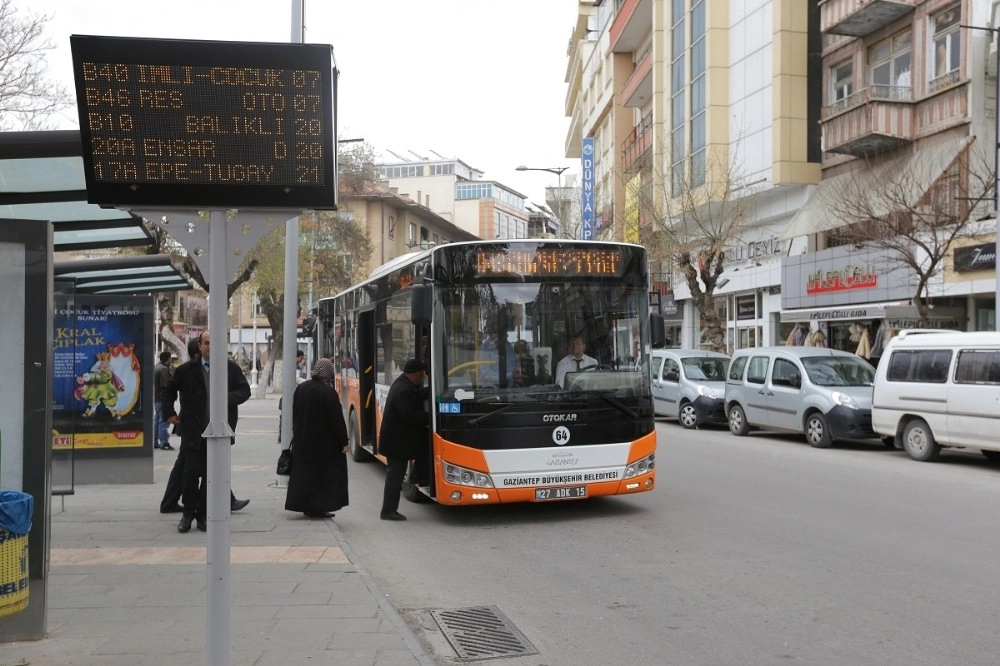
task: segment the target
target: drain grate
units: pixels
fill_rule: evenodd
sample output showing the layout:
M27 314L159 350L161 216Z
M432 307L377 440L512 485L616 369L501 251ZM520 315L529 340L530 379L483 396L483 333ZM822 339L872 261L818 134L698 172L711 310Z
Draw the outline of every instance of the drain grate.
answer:
M431 613L440 628L460 658L470 660L537 654L537 651L518 629L495 606L477 606L446 610L432 610Z

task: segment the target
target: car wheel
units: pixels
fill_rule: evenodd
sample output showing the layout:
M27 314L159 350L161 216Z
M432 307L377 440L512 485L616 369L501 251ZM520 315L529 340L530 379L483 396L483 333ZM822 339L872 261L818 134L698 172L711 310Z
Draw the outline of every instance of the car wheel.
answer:
M739 404L733 404L729 410L728 420L731 433L738 436L745 436L749 431L749 426L747 422L745 412Z
M349 417L348 424L349 446L350 453L353 461L361 463L370 462L374 459L370 453L361 446L359 429L357 423L357 416L353 411Z
M698 425L697 413L692 403L688 402L684 402L679 409L678 420L682 426L687 429L695 429Z
M992 450L981 450L981 453L989 460L995 462L1000 462L1000 451Z
M805 421L804 430L807 442L812 446L816 448L829 448L833 442L829 426L827 420L823 414L819 412L813 412L807 416Z
M941 447L936 442L928 424L923 419L914 419L905 426L903 433L903 449L915 460L925 462L934 460L938 456Z

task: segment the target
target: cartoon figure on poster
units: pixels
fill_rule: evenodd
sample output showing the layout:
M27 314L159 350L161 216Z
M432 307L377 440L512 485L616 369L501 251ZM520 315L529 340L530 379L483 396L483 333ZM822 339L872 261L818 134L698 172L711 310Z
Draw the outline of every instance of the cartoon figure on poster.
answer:
M96 361L88 371L76 377L76 388L74 394L77 400L86 401L86 407L82 415L88 418L93 417L102 406L115 420L120 420L124 414L131 412L138 400L138 395L140 363L133 353L134 345L125 346L122 342L115 345L108 344L108 352L97 352Z

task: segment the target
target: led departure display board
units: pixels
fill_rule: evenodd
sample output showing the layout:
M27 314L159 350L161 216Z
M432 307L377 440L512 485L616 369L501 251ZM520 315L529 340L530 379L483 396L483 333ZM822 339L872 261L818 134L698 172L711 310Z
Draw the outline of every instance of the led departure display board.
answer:
M474 272L478 277L517 275L543 277L618 276L622 274L625 263L621 249L596 249L568 248L544 249L540 248L532 250L478 250L474 252L473 261Z
M244 207L332 209L336 207L336 75L330 45L165 40L73 35L71 41L89 203L197 207Z

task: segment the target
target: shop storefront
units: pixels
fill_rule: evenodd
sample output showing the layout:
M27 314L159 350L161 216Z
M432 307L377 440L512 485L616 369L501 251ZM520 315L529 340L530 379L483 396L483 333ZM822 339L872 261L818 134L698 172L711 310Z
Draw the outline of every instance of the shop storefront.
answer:
M860 249L847 246L787 258L783 265L783 297L779 320L779 344L819 346L849 351L876 363L889 339L902 329L927 327L951 330L967 330L967 309L962 298L934 299L927 324L911 301L917 281L912 270L896 261L884 250Z

